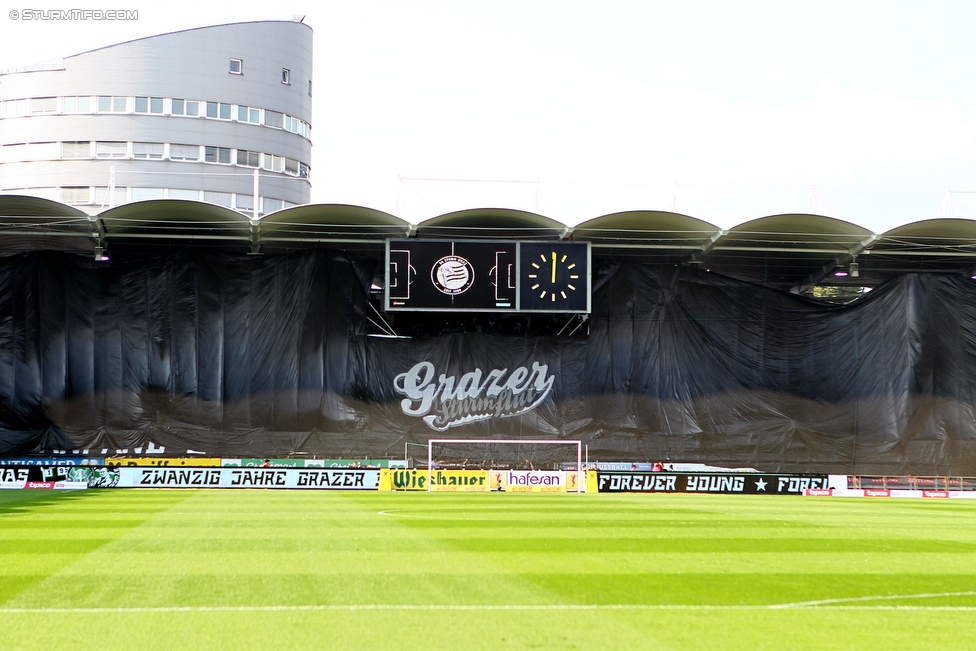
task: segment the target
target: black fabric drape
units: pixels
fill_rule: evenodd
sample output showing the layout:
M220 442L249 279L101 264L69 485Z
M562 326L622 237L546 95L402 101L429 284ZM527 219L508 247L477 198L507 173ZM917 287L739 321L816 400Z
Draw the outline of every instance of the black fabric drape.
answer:
M0 259L0 454L48 453L54 450L167 448L167 453L201 452L215 456L262 456L298 452L328 456L387 456L402 452L404 442L424 443L430 437L580 438L589 446L590 459L696 461L775 472L976 474L976 284L964 277L908 274L872 292L852 305L838 307L691 269L657 268L597 259L588 337L510 337L470 333L404 340L367 337L369 283L377 262L326 250L253 257L185 249L161 257L99 264L71 254L40 252ZM455 382L480 369L482 382L491 373L543 367L552 385L536 408L518 415L477 420L440 431L403 410L396 377L423 361Z

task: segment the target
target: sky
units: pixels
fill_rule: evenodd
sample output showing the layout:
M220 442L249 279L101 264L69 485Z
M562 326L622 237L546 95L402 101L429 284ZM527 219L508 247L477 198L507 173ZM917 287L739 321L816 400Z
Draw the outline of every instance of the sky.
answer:
M623 210L672 210L727 228L774 213L811 212L836 217L880 233L905 223L941 216L976 217L976 38L976 2L761 1L713 2L458 0L279 2L145 2L125 0L105 5L22 0L0 12L0 68L23 66L157 33L238 21L303 19L314 29L312 202L361 204L415 221L466 208L512 208L540 213L570 225ZM23 21L10 18L11 10L81 8L138 10L137 21Z

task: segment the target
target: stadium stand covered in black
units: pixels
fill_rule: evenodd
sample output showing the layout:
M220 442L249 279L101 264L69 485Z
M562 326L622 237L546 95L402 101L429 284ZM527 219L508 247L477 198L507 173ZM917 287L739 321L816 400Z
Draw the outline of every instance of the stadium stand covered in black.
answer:
M767 471L976 475L976 285L965 275L900 274L847 306L824 304L778 289L685 266L652 266L594 253L593 304L588 337L532 337L464 333L412 338L368 337L369 286L377 271L378 258L323 248L258 256L185 247L156 256L134 256L101 263L67 252L31 252L0 258L0 454L26 454L85 448L131 450L151 444L176 453L191 450L214 456L263 456L303 453L325 456L396 456L405 444L445 435L406 410L401 375L424 361L446 378L481 370L480 383L492 372L544 367L551 383L537 406L517 415L451 426L451 437L581 438L592 458L702 462Z

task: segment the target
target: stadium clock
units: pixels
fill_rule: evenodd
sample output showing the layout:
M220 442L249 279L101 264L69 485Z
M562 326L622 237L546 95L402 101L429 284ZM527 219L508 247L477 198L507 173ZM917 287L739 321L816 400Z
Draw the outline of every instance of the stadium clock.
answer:
M584 313L590 311L590 282L589 247L587 243L558 242L521 242L520 247L520 301L519 310L526 311L562 312Z

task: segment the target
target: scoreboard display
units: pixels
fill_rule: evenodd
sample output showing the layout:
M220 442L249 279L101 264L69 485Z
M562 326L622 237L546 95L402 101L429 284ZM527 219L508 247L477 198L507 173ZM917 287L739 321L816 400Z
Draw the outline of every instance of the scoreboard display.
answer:
M544 312L589 313L591 284L589 243L571 242L463 241L420 240L388 240L385 297L385 309L392 311Z

